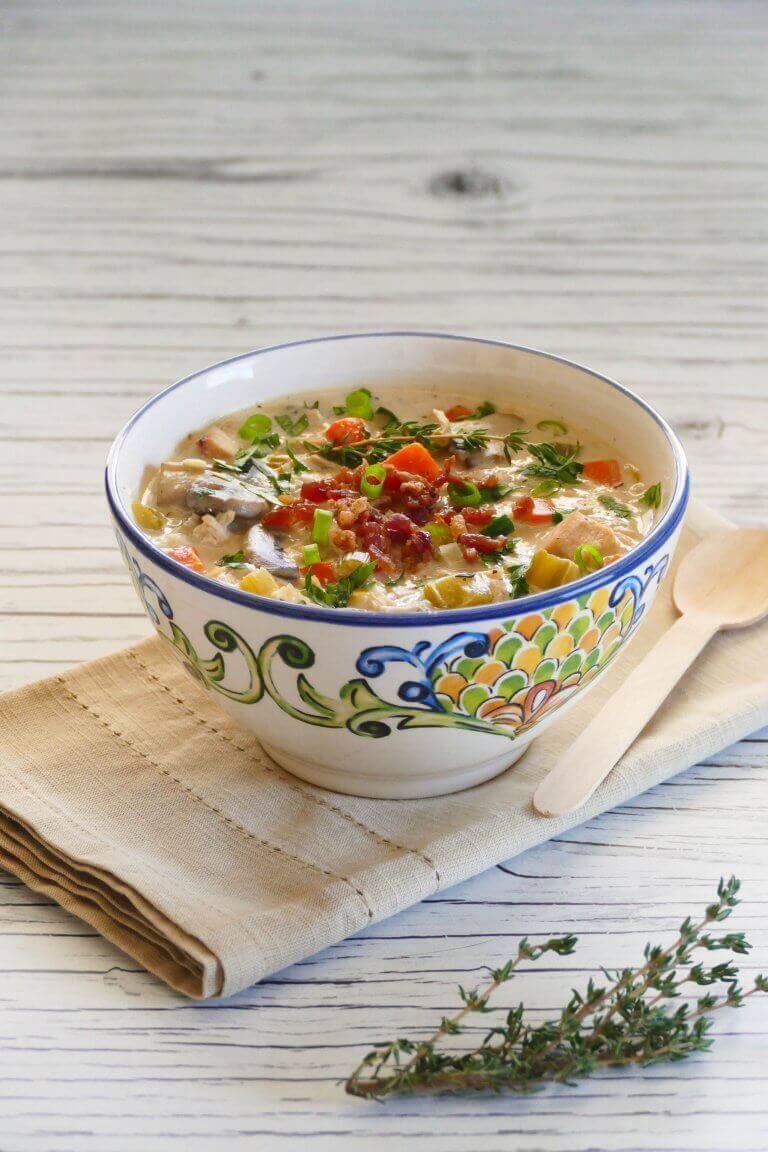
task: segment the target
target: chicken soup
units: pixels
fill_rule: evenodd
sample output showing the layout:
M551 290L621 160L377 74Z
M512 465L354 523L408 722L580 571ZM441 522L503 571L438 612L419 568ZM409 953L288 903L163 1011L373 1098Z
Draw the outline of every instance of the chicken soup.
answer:
M205 576L251 593L292 603L380 611L433 611L496 603L562 585L615 562L650 531L662 498L661 485L615 453L590 432L588 417L577 427L548 412L517 412L485 401L474 407L415 391L377 397L363 387L348 395L261 406L231 414L185 437L172 457L150 474L133 514L142 531L173 560Z

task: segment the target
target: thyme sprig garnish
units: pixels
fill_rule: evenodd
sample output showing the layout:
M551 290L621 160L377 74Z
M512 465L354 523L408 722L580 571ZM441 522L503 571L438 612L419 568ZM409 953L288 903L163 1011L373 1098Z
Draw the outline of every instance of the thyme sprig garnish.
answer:
M564 485L577 483L584 466L576 459L581 447L564 449L564 447L550 442L527 442L527 449L535 462L526 466L523 473L527 478L550 479Z
M571 1083L604 1067L643 1066L664 1060L678 1060L711 1047L711 1016L722 1008L741 1006L752 994L768 992L768 976L758 975L749 991L742 990L737 967L730 959L709 965L693 955L720 950L743 956L751 947L741 932L712 935L708 928L728 918L738 903L739 881L733 877L719 882L716 901L708 906L699 923L686 918L670 946L646 945L642 966L605 973L607 981L602 987L590 979L584 992L574 991L557 1018L540 1025L528 1023L522 1003L506 1012L504 1022L489 1029L475 1048L456 1052L441 1047L447 1038L463 1034L468 1016L490 1012L489 1001L499 987L509 981L523 961L536 961L549 952L564 956L572 954L578 939L571 934L536 945L523 938L513 959L490 973L490 980L483 989L459 990L463 1006L453 1017L445 1018L425 1042L401 1038L377 1046L365 1056L345 1084L348 1094L377 1099L396 1093L479 1090L528 1092L548 1082ZM709 988L720 985L720 992L706 991L691 1003L670 1004L686 988Z

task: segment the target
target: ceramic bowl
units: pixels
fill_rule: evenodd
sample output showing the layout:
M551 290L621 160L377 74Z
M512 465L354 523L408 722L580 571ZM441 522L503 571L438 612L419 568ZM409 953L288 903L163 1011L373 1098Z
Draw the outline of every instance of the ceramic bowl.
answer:
M382 798L426 797L456 791L485 781L513 765L529 743L567 707L577 704L639 627L670 563L688 498L688 471L682 447L666 422L644 401L612 380L556 356L510 344L440 334L388 333L332 337L271 347L228 360L179 381L144 405L117 436L108 458L105 485L119 543L135 588L155 628L195 677L238 724L253 731L276 762L303 780L340 792ZM663 480L664 502L652 532L619 562L566 586L511 602L451 611L385 614L289 604L249 594L197 574L171 560L138 531L129 511L147 467L167 459L182 435L222 415L255 403L335 388L343 391L366 385L380 393L404 381L439 387L447 402L489 399L513 407L532 407L578 425L586 422L651 481Z

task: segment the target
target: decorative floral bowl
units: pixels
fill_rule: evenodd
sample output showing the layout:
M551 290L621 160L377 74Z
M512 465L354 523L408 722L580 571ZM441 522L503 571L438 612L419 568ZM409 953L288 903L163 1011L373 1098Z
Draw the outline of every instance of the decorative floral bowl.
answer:
M238 723L254 731L275 761L304 780L341 792L381 798L425 797L452 792L486 781L514 763L534 737L564 709L581 698L640 625L674 551L688 496L688 471L682 448L668 425L647 403L615 382L561 358L514 345L439 334L389 333L332 337L267 348L223 362L176 383L143 406L118 435L108 457L105 485L119 543L137 592L155 628L192 673ZM511 602L451 611L385 614L290 604L249 594L198 575L170 559L137 530L129 511L147 467L168 458L181 436L221 415L258 402L326 390L369 386L381 393L406 381L521 408L529 406L590 427L653 480L663 481L664 502L652 532L617 563L566 586Z

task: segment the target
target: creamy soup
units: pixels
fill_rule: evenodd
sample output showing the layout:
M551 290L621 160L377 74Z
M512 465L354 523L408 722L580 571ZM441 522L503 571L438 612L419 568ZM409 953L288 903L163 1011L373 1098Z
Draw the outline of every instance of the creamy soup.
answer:
M293 603L381 611L432 611L495 603L561 585L613 563L649 532L661 500L661 486L591 434L587 413L581 427L563 423L555 413L518 411L484 402L474 407L453 401L442 407L431 393L398 391L380 398L361 388L348 395L296 400L239 411L185 437L171 458L150 474L133 514L144 534L177 563L243 591Z

